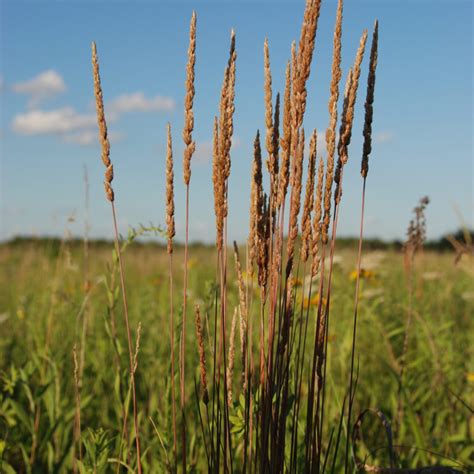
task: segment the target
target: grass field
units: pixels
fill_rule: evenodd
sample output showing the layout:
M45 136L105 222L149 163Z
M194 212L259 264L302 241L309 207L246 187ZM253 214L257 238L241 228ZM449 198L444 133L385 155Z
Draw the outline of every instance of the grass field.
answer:
M127 357L122 326L122 310L110 282L114 274L112 248L90 248L87 278L90 287L84 288L84 255L82 247L64 242L60 245L33 243L0 247L1 368L0 433L2 472L67 472L72 466L74 417L76 404L73 347L84 341L84 357L81 400L84 472L113 472L115 459L119 458L123 407L128 387ZM474 385L474 371L472 355L472 315L474 311L474 288L471 267L464 260L455 267L452 254L425 253L416 261L414 316L410 331L403 396L403 421L396 426L400 361L407 315L407 291L402 254L392 251L376 251L364 255L358 340L359 354L359 378L354 408L356 414L369 407L380 409L391 422L396 455L404 467L434 463L473 465L473 434L472 397ZM142 326L136 385L144 470L148 472L164 472L172 444L168 319L169 305L166 250L155 246L131 245L124 254L132 329ZM348 248L336 254L332 323L329 332L328 403L327 427L337 424L347 382L351 345L351 330L356 252ZM211 311L216 286L214 250L206 247L191 247L189 255L189 303ZM363 424L363 440L358 445L359 452L369 454L370 463L384 465L388 464L386 433L376 415L369 415ZM192 381L188 378L189 466L197 472L205 470L205 458ZM238 436L241 359L235 361L234 402L230 412L235 427L235 457L241 450L242 439ZM198 377L198 352L193 321L188 319L187 367ZM229 306L239 304L233 261L229 259ZM182 247L175 251L176 276L182 275ZM298 303L305 283L298 280L296 292ZM122 451L132 450L131 434ZM315 309L313 300L310 304L310 318L314 318ZM182 282L175 278L176 290L182 289ZM127 463L128 456L122 452L122 462Z
M166 228L131 228L127 237L119 236L113 165L97 46L92 42L92 74L106 199L110 205L110 242L88 242L89 187L85 174L84 242L67 237L60 240L18 240L0 245L0 391L0 472L51 473L165 472L346 474L355 472L449 474L474 467L473 368L472 347L474 301L472 235L466 232L464 242L448 237L452 250L441 254L425 250L427 196L421 198L408 225L406 243L376 251L363 244L365 196L371 149L378 46L378 21L362 32L351 67L342 74L343 0L337 2L333 40L327 130L311 129L304 120L321 0L306 0L299 42L293 42L286 68L283 95L273 92L269 41L263 43L264 128L255 134L250 182L248 239L232 246L228 231L232 205L228 191L234 128L237 40L233 29L213 128L212 169L216 245L196 245L190 240L189 225L195 203L189 199L194 151L194 112L197 15L191 15L185 85L182 172L172 148L177 127L167 126L166 170L162 184L165 189ZM353 153L360 164L361 192L360 235L346 246L337 233L343 190L343 177L350 150L360 80L366 84L361 149ZM184 230L175 242L175 174L185 185L185 220L177 227ZM149 235L162 238L162 246L142 243Z

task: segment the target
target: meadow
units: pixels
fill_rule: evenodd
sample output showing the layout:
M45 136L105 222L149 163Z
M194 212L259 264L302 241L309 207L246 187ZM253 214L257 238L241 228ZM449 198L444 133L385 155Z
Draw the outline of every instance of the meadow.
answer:
M195 148L193 103L200 84L195 77L199 32L196 13L191 16L184 97L183 158L173 155L178 126L167 125L166 173L164 177L166 221L159 226L138 226L123 237L118 233L113 163L100 73L98 47L92 42L92 71L105 194L111 208L110 241L89 241L87 218L83 240L73 239L67 231L61 240L22 239L0 245L0 376L0 469L2 473L214 472L401 473L466 473L474 464L472 394L474 379L471 344L474 303L472 240L467 231L463 242L451 239L453 250L442 253L425 250L427 197L422 197L408 220L407 238L403 245L380 248L364 244L365 193L371 157L379 26L376 20L371 33L363 30L354 60L341 85L343 0L337 1L328 107L328 127L324 132L313 130L304 120L321 0L306 0L299 42L293 42L285 73L285 89L281 96L273 92L269 42L263 44L264 127L256 132L250 173L249 230L246 242L229 242L227 230L232 208L228 193L234 120L238 41L232 29L213 135L212 187L214 194L215 245L200 245L189 240L190 191ZM336 233L343 202L344 169L349 157L360 160L361 192L360 235L348 245ZM174 180L185 181L185 233L176 240ZM363 130L353 130L356 99L365 97ZM351 150L352 133L363 135L363 150Z
M2 472L68 472L72 465L75 398L73 347L82 340L85 320L86 324L81 402L84 472L114 472L116 465L110 460L118 458L122 411L127 385L127 364L120 306L110 292L110 269L113 265L112 244L90 248L87 289L84 285L84 254L82 245L65 242L4 245L0 248L2 270L0 283L2 380L0 412ZM405 402L403 421L393 432L394 451L402 466L439 464L472 466L474 417L466 403L473 398L474 380L472 361L472 315L474 311L474 290L472 270L467 261L455 266L453 253L425 252L417 265L416 296L403 395ZM128 279L131 327L142 326L137 383L141 439L144 449L143 462L147 472L166 472L167 459L172 453L169 341L167 335L169 309L167 255L164 247L133 245L123 255ZM359 334L359 376L354 413L377 407L392 421L397 411L398 378L403 336L407 317L407 287L401 251L366 252L363 263L367 271L362 284ZM351 346L350 326L352 318L356 250L348 248L337 253L334 281L334 318L329 333L330 366L328 370L329 426L337 423L346 385ZM189 301L204 308L212 308L215 290L215 257L213 248L201 246L189 250ZM388 465L386 433L375 414L364 425L364 437L357 449L369 455L371 464ZM190 472L202 472L205 468L205 458L191 380L189 387ZM197 378L199 374L198 350L194 330L194 321L189 320L187 362L190 372ZM235 371L233 421L241 417L239 371L241 362L237 359ZM229 305L238 305L238 292L233 263L229 260ZM182 275L183 247L176 249L176 275ZM48 317L53 320L50 341L46 346ZM297 288L297 301L302 297L304 281ZM243 449L236 433L236 455ZM174 283L178 292L183 285L177 277ZM314 318L315 301L309 303ZM32 455L33 438L36 449Z

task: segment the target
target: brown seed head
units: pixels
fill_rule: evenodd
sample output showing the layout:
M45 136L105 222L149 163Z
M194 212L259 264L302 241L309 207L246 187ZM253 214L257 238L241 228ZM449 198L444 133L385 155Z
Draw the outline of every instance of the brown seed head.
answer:
M306 100L307 96L306 83L310 74L311 64L314 50L317 27L321 4L321 0L307 0L304 16L299 45L297 62L298 66L296 86L296 105L297 121L298 129L301 125L306 107Z
M259 284L265 295L267 289L269 266L269 254L270 232L270 220L269 199L265 193L261 192L261 200L258 207L257 214L257 239L256 248Z
M279 178L278 199L278 207L281 207L286 196L289 178L291 144L291 63L288 61L286 69L286 76L284 97L283 120L283 135L280 140L280 144L282 149L282 154Z
M234 240L234 255L236 268L238 289L239 293L239 306L240 322L239 326L240 332L240 343L244 370L245 368L246 348L247 328L247 312L246 297L245 286L239 254L238 248L236 243ZM245 385L245 377L243 373L243 379Z
M168 122L167 129L167 147L166 170L166 208L167 238L168 236L167 251L170 255L173 251L173 237L175 236L174 203L174 180L173 163L172 144L171 127Z
M186 70L186 76L185 115L185 120L183 132L183 140L185 144L183 167L184 183L188 186L190 181L191 173L191 169L190 165L192 156L195 150L195 143L192 138L192 132L194 128L194 120L193 105L195 93L195 89L194 85L195 75L196 45L196 14L193 12L190 25L190 33L188 53L188 60Z
M343 7L343 1L339 0L337 10L333 44L332 74L330 88L330 96L328 106L329 116L330 114L329 126L325 133L327 153L327 161L324 200L324 219L321 229L323 245L328 242L328 232L330 220L331 206L332 184L334 173L335 150L336 144L337 106L339 98L339 84L342 76L341 65L341 45L342 29Z
M100 78L98 57L95 41L92 44L92 61L93 69L94 89L96 104L97 119L99 132L99 137L101 145L101 158L106 168L104 185L106 197L110 202L114 202L114 192L111 185L113 178L113 166L110 159L110 144L108 138L107 128L104 111L103 97Z
M270 173L271 171L271 164L273 156L273 116L272 93L272 79L271 75L269 51L267 38L265 39L264 46L264 86L265 108L266 137L265 141L268 154L267 167Z
M295 167L293 187L291 195L289 226L289 233L287 243L287 259L291 267L294 253L295 240L296 240L298 233L298 218L300 210L302 183L302 174L305 138L304 129L301 129L299 138L297 154L294 159Z
M207 377L206 362L204 345L203 334L201 323L200 310L199 305L196 305L195 310L195 319L196 333L198 345L200 375L202 398L203 402L207 405L209 401L208 391L207 386Z
M221 95L221 115L220 119L221 153L225 163L224 174L226 180L229 177L230 173L230 152L233 129L234 96L235 82L235 63L236 59L235 40L235 33L233 29L231 32L231 40L228 63L225 72Z
M361 65L364 55L367 37L367 30L364 30L359 45L354 63L351 84L349 90L347 108L342 120L341 125L338 147L338 152L339 158L342 162L342 166L346 164L348 159L348 147L351 140L352 128L354 116L354 111L360 75L360 71Z
M315 169L317 150L317 132L315 128L310 139L310 145L307 177L305 197L301 226L302 237L301 252L301 257L304 263L306 262L309 254L309 249L312 242L312 231L311 214L313 209L314 199Z
M227 386L228 406L232 406L233 396L232 385L234 364L235 358L235 341L236 325L238 309L237 310L237 306L234 310L231 326L231 330L229 344L228 364L227 369Z
M425 210L430 201L428 196L425 196L420 199L418 206L413 209L414 217L410 222L407 231L407 239L404 246L405 255L412 259L417 252L422 249L426 236L426 221Z
M213 176L214 206L216 222L216 245L219 250L221 249L223 240L223 208L224 202L223 189L224 189L221 157L219 151L219 126L217 117L216 116L214 122L213 145Z
M343 107L341 119L341 125L340 130L345 129L345 122L346 118L347 118L350 100L350 91L352 86L353 80L353 70L351 67L347 76L346 81L344 92ZM340 186L339 186L343 164L341 152L341 141L339 138L338 153L339 151L338 159L334 176L334 181L336 185L334 196L335 201L338 201L340 198Z
M376 73L378 50L378 22L376 19L375 23L372 40L369 68L366 99L365 106L365 113L364 128L363 132L364 140L361 168L361 175L366 179L369 167L369 156L372 150L371 142L372 132L373 111L374 93L375 89Z
M315 276L318 272L320 260L319 253L319 247L321 239L322 217L323 180L324 178L324 163L321 157L319 164L317 180L316 191L316 197L314 203L314 211L313 228L311 252L312 254L312 276Z
M250 212L249 234L248 243L250 267L252 268L256 260L257 250L257 230L259 221L259 217L263 203L262 174L262 164L260 138L259 130L257 132L254 144L254 157L252 171L251 193Z

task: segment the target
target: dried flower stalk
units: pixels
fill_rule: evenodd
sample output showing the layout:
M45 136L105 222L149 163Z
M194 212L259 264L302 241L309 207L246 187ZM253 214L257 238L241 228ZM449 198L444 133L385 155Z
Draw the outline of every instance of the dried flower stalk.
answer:
M319 162L317 183L316 188L316 197L314 203L314 212L313 227L311 251L312 255L312 266L311 271L312 277L316 275L318 271L320 262L319 251L319 246L321 241L322 215L323 182L324 178L324 163L322 157Z
M110 202L114 202L114 192L111 185L113 178L113 166L110 159L110 144L108 138L107 126L104 113L103 95L101 85L99 69L99 64L97 54L96 44L93 41L92 46L92 59L93 71L94 87L99 135L101 146L101 155L102 161L106 167L104 184L106 197Z
M373 107L375 87L376 73L378 50L378 23L376 20L373 33L371 50L369 68L366 99L365 106L365 115L363 135L364 137L363 151L361 165L361 174L363 178L366 178L369 168L369 156L372 150L371 140L372 136Z
M324 218L321 229L322 241L323 245L327 244L331 212L331 204L332 186L334 174L334 167L336 140L337 112L337 105L339 98L339 84L342 76L341 65L341 47L342 29L343 7L343 1L339 0L336 17L336 23L333 42L333 49L332 72L330 88L330 97L328 105L328 109L330 117L329 126L326 132L325 139L326 137L327 159L324 198Z
M167 251L170 255L173 251L173 238L175 235L175 225L174 214L175 210L174 203L174 183L173 160L171 126L168 122L167 129L167 147L166 170L166 212L167 234L168 241L167 244Z
M195 323L198 346L199 357L200 377L202 397L203 403L207 405L209 401L209 398L207 386L207 377L206 362L203 336L200 313L200 309L199 305L196 305L195 310Z
M195 143L192 138L192 132L194 128L194 120L193 105L195 93L195 89L194 85L195 75L196 45L196 13L193 12L190 25L190 32L188 54L188 60L186 70L186 79L185 112L185 120L183 132L183 140L185 144L183 164L183 174L185 186L188 186L190 181L191 173L191 159L196 147Z
M310 144L307 179L306 184L305 199L303 207L303 212L301 226L302 235L301 254L302 261L306 262L308 258L310 245L312 240L312 229L311 214L313 209L314 199L315 169L317 150L317 132L315 128L310 139Z

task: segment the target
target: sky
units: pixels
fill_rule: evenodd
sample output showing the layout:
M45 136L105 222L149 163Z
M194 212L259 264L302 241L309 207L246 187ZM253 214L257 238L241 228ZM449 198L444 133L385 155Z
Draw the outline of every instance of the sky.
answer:
M198 148L193 158L190 192L190 239L211 242L215 239L211 172L212 132L228 51L231 28L236 31L237 53L236 106L229 186L229 239L244 240L248 231L248 210L253 141L257 129L264 130L263 45L266 36L269 42L274 93L284 90L284 73L292 40L298 40L304 6L304 1L116 1L40 1L0 0L0 90L1 112L0 135L0 241L19 235L63 235L66 229L77 237L83 233L86 210L84 174L86 169L89 185L89 221L91 237L113 237L110 204L105 200L94 104L91 62L91 41L97 43L115 176L113 180L120 231L141 224L165 225L166 123L171 122L175 158L177 239L184 239L184 187L182 179L184 85L190 20L193 9L197 12L197 45L194 137ZM472 107L473 9L471 0L345 0L343 30L343 80L352 63L362 31L369 28L369 39L375 18L379 20L379 53L374 111L374 140L367 182L365 236L403 240L413 207L424 194L432 199L427 211L428 238L436 238L465 224L473 227L473 111ZM307 135L316 127L320 137L319 153L324 157L323 135L329 120L327 109L336 0L323 0L311 73L308 83L308 102L304 125ZM359 173L368 53L363 64L350 156L344 175L344 187L338 235L358 235L362 181Z

